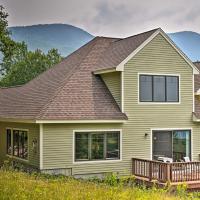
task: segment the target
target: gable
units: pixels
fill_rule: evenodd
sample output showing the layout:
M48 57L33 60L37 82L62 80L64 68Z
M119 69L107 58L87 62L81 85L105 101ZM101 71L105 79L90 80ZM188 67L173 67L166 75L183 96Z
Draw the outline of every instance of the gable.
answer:
M141 64L146 66L147 73L149 68L154 68L156 73L162 73L163 71L167 71L170 73L179 73L184 70L188 72L193 73L193 69L183 57L166 39L160 32L159 34L155 36L152 40L126 63L125 66L129 66L132 62L140 60Z
M132 58L136 55L148 45L155 39L158 35L162 36L169 45L185 60L192 69L193 70L193 74L199 74L199 70L189 58L178 48L174 42L170 39L166 33L159 28L159 29L150 36L137 48L130 54L121 62L117 65L116 70L119 71L123 71L124 69L125 64ZM160 45L159 49L161 47Z

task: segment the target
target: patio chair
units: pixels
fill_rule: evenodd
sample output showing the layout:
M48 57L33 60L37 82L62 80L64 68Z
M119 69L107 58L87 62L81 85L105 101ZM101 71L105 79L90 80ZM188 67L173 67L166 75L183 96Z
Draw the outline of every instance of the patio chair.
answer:
M158 160L162 162L168 163L172 163L173 161L173 159L168 157L159 157Z
M183 157L184 161L187 162L191 162L190 158L188 157Z

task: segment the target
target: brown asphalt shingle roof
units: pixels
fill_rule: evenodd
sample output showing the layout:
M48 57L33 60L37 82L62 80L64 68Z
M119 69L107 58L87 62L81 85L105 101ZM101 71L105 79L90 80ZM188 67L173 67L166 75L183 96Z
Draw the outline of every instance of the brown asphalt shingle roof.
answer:
M62 120L108 120L127 119L126 115L122 113L120 109L111 94L102 80L100 76L95 76L92 72L97 70L115 67L121 62L142 43L154 33L157 29L124 39L97 37L67 57L60 63L40 75L28 83L20 87L4 88L0 88L0 118L25 119Z

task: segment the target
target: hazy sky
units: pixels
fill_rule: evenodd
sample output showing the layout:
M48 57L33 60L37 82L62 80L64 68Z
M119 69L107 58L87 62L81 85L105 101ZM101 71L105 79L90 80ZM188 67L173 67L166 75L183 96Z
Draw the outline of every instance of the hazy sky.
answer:
M127 36L155 28L160 27L167 32L173 32L187 30L195 31L200 33L200 0L78 0L4 0L0 0L0 4L4 5L9 13L9 26L40 24L53 23L65 23L74 25L84 29L94 35L102 35L119 37L120 36Z

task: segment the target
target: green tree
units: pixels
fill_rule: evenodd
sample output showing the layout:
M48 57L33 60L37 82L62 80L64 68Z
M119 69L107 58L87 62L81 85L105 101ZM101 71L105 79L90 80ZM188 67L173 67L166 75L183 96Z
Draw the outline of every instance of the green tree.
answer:
M26 44L23 42L16 42L11 39L10 34L11 34L8 30L8 23L7 18L9 14L4 11L4 7L0 5L0 51L3 57L0 63L0 86L4 86L4 87L24 84L37 76L44 71L56 64L62 60L61 56L56 49L52 49L46 54L39 50L33 51L29 51Z
M33 52L30 51L26 52L26 54L24 58L14 64L13 65L7 74L2 78L0 82L0 86L4 86L4 87L16 85L21 85L26 83L34 78L51 67L53 65L61 61L61 58L56 49L51 49L47 54L43 54L41 50L37 50Z
M8 13L4 11L4 8L1 4L0 7L0 51L2 55L3 58L1 59L0 66L0 75L3 75L7 73L11 67L13 63L17 62L19 59L23 57L22 53L25 53L25 50L27 50L27 46L23 42L21 43L13 41L10 37L10 33L8 30L8 20L7 22Z

